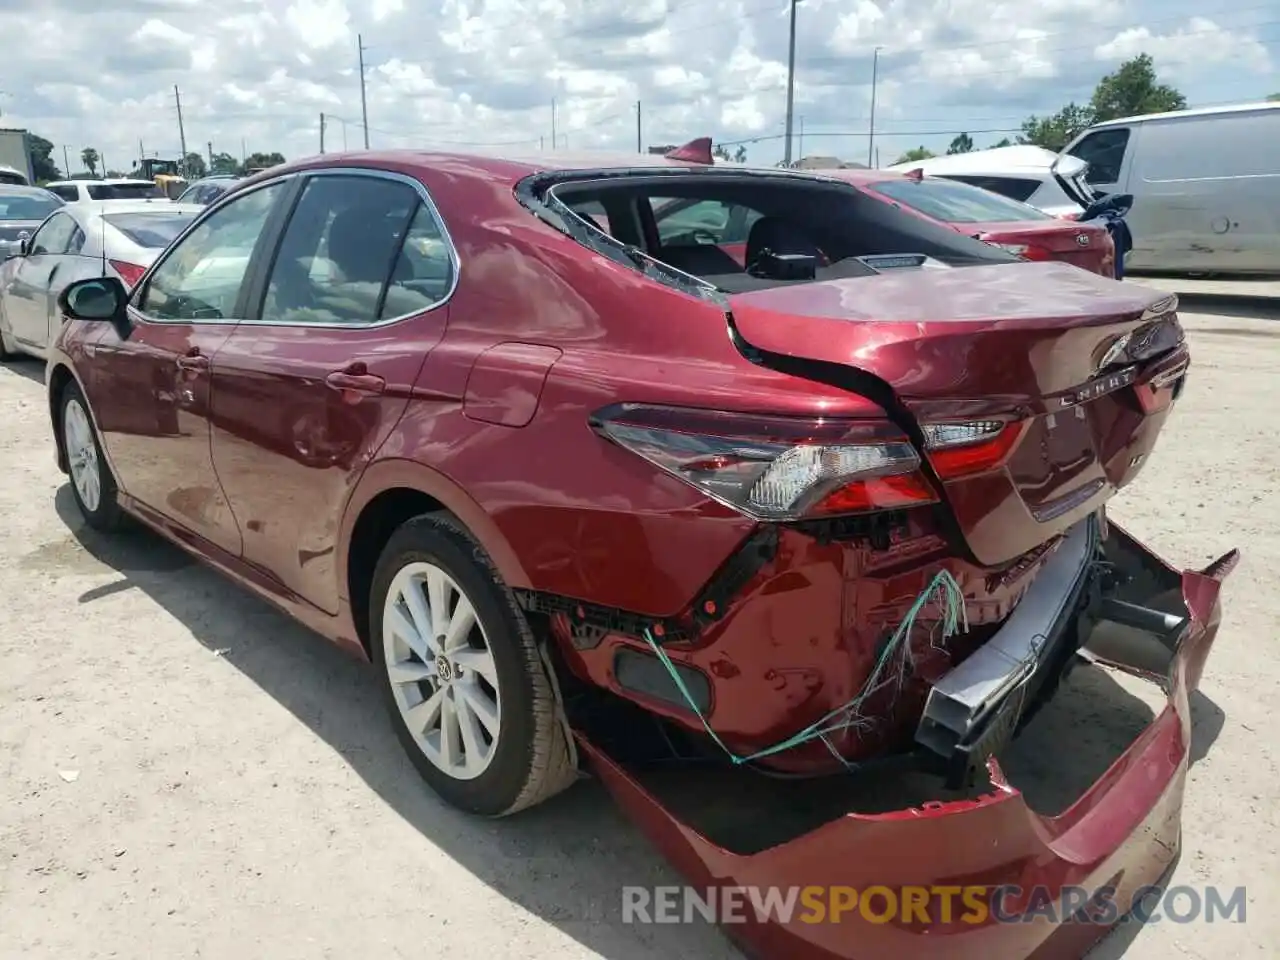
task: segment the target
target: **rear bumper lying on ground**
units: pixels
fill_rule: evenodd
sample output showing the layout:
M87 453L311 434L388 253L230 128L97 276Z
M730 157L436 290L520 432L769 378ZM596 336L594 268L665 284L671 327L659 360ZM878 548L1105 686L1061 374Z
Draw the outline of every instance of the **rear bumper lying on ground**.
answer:
M838 814L814 829L745 851L719 844L657 793L643 774L615 759L581 730L577 740L608 789L693 886L700 890L740 888L773 889L932 890L926 921L921 913L869 919L865 911L850 910L835 923L800 909L787 918L751 910L725 930L754 956L784 960L877 960L884 957L961 960L1077 958L1130 908L1136 892L1161 880L1178 855L1181 838L1181 812L1191 732L1190 694L1196 689L1221 619L1220 586L1239 558L1234 550L1201 571L1176 571L1113 524L1105 534L1106 559L1123 577L1110 602L1139 606L1185 623L1171 638L1114 623L1091 624L1080 657L1160 682L1167 693L1167 706L1098 779L1059 816L1037 814L991 759L989 792L954 801L931 800L886 812ZM1028 907L1015 891L1048 891L1058 917L1078 913L1078 889L1105 892L1116 909L1091 922L1009 921ZM966 913L958 893L978 888L999 899L998 909ZM725 799L730 806L748 809L753 799L741 792ZM940 907L947 888L958 891L949 918Z

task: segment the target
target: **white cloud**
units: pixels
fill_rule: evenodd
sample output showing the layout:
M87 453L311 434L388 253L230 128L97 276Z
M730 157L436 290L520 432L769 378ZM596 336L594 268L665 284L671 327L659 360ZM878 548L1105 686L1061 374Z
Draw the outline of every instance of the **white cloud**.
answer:
M108 9L84 0L50 0L40 8L0 12L0 59L5 65L0 124L24 126L55 143L55 159L93 145L116 168L128 167L142 139L148 150L175 155L179 146L173 86L180 86L187 141L239 155L242 148L298 156L318 150L320 114L327 114L327 146L361 144L356 34L366 43L370 139L373 147L549 146L554 99L558 140L578 148L635 149L635 101L642 101L642 129L647 143L679 142L708 134L725 141L757 138L747 146L750 159L773 163L781 154L787 76L788 0L640 0L624 5L578 0L222 0L215 9L191 0L119 0ZM1136 52L1152 53L1162 77L1180 87L1192 103L1256 98L1280 90L1275 65L1276 43L1262 28L1276 18L1264 9L1242 8L1205 17L1191 0L806 0L798 8L796 112L804 118L805 152L866 158L872 50L880 46L876 112L877 142L886 163L911 145L941 147L962 129L982 145L1016 133L1022 118L1088 98L1099 76Z

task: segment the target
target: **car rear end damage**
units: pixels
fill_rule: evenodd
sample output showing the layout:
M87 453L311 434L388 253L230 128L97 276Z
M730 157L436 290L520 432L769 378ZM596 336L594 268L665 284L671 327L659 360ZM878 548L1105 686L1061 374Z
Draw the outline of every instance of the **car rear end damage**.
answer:
M1077 958L1131 907L1136 892L1161 880L1180 849L1180 821L1190 739L1190 695L1196 688L1220 624L1220 586L1239 558L1234 550L1200 571L1176 571L1116 526L1090 520L1099 552L1057 598L1084 593L1054 620L1074 636L1063 668L1082 658L1150 678L1168 694L1165 709L1063 813L1036 812L991 757L985 786L957 794L909 764L828 778L778 781L710 760L675 767L640 756L591 718L578 717L575 730L579 745L608 789L696 889L873 888L982 889L989 909L982 924L943 919L871 922L855 910L836 922L809 922L746 910L745 922L725 927L753 956L806 960L881 958ZM1037 887L1051 892L1051 907L1064 917L1083 913L1066 888L1095 890L1116 908L1096 922L1006 922L1030 906L1018 897ZM1009 692L999 700L1003 724L1012 729L1045 695L1025 688L1025 700ZM885 803L885 792L911 797L901 809ZM1041 652L1042 662L1053 661L1051 641Z

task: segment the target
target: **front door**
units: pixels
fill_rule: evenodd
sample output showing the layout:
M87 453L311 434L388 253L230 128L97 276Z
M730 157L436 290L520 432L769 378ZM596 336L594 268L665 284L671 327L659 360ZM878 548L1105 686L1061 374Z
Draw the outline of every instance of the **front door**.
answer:
M50 318L55 312L53 291L61 273L66 270L69 247L77 234L84 239L74 220L67 213L55 213L38 229L29 242L27 254L20 259L6 292L5 309L13 337L25 347L44 355L50 335Z
M262 278L254 297L261 306L236 328L214 360L212 458L244 537L244 559L269 571L289 590L330 614L338 610L336 546L344 506L360 475L400 418L428 353L444 334L445 302L455 279L455 255L423 187L408 178L388 174L343 172L308 176L284 235L270 275Z
M129 310L132 328L124 338L112 327L96 342L90 371L89 396L108 457L122 491L179 527L239 557L242 540L213 468L210 449L211 366L242 315L246 282L256 249L268 243L273 210L288 186L280 182L248 193L204 219L163 256L156 267L134 291Z

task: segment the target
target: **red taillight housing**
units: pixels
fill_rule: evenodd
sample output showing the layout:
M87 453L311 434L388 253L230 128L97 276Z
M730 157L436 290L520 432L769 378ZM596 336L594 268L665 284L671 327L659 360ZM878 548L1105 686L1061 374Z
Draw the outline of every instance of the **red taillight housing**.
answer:
M134 287L142 277L147 267L119 260L111 259L110 264L120 276L128 288Z
M937 502L937 494L921 471L920 457L904 433L886 420L785 418L636 404L619 404L597 412L591 425L601 435L702 491L708 496L756 519L778 521L903 508Z
M989 239L985 236L979 236L980 239L1013 255L1029 261L1048 261L1054 259L1054 255L1046 248L1032 244L1009 243Z
M930 423L923 428L929 462L941 480L948 480L990 471L1004 464L1024 433L1027 425L1025 421L980 420L949 423Z

